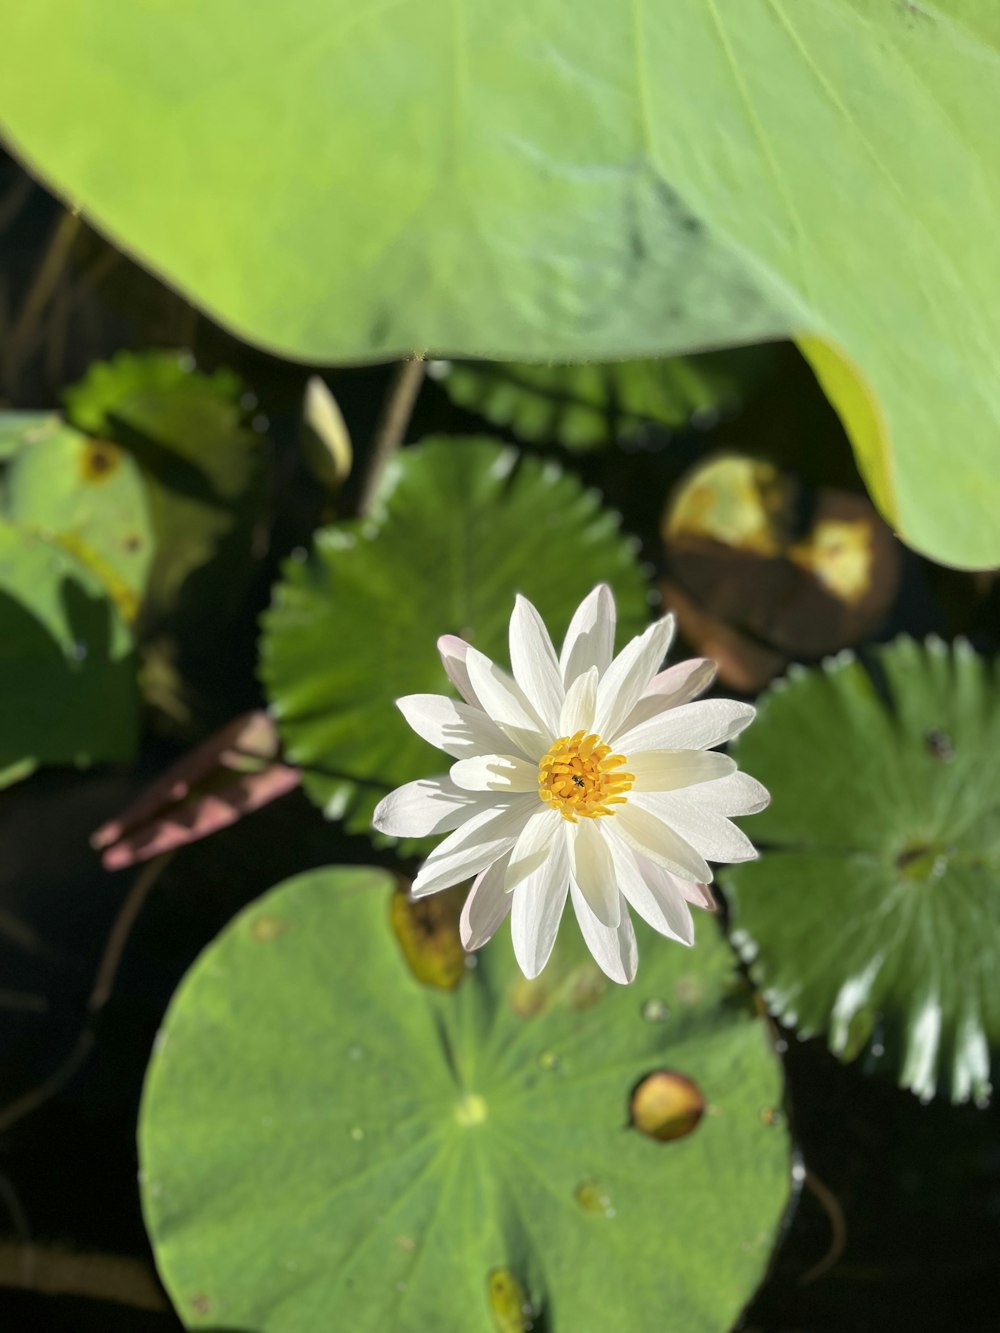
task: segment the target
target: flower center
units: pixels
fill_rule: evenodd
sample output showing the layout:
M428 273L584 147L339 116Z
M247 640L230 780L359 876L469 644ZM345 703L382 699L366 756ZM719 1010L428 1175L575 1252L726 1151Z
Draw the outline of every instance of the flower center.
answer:
M586 735L581 731L571 737L557 739L539 764L538 787L541 799L556 809L568 821L577 822L578 817L594 818L615 813L613 807L627 802L625 794L635 782L634 774L618 771L627 762L625 756L616 754L594 734Z

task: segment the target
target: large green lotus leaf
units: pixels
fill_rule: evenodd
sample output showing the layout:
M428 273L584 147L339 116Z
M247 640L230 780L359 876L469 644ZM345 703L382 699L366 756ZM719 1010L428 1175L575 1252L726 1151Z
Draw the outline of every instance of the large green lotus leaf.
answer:
M157 547L149 578L147 601L150 618L173 609L184 594L190 600L189 578L212 563L214 586L203 585L196 609L204 619L238 604L238 592L252 572L252 530L263 504L264 454L262 438L243 424L242 387L239 377L225 370L208 375L195 371L189 357L175 352L154 351L140 354L120 353L111 362L94 364L84 379L65 393L67 416L83 431L117 443L136 459L148 490L150 516ZM225 582L227 595L220 607L218 584Z
M902 638L874 655L871 673L849 655L814 671L797 673L765 697L758 722L738 745L739 762L769 787L773 803L755 822L756 841L769 848L760 862L727 869L722 878L732 905L733 936L773 1012L805 1037L824 1032L832 1049L845 1060L865 1053L865 1067L886 1069L925 1100L944 1091L955 1101L989 1099L992 1067L1000 1041L1000 797L995 758L1000 741L1000 701L994 669L961 641L950 650L936 639L923 646Z
M137 464L126 452L104 441L95 441L53 416L49 429L25 429L23 445L12 458L5 475L4 511L18 525L58 542L96 574L128 622L134 620L143 597L154 549L145 487ZM28 424L35 419L27 413Z
M137 733L136 693L130 634L99 577L61 546L0 519L0 698L3 702L3 722L0 728L0 786L40 764L77 764L131 758Z
M70 0L9 5L0 50L0 116L13 146L91 219L242 335L282 352L321 361L382 357L414 351L520 360L599 360L662 355L783 335L804 335L817 371L850 427L864 472L884 512L910 542L949 563L990 566L1000 561L998 435L1000 427L1000 306L985 295L1000 290L1000 139L996 134L1000 7L988 0L640 0L632 4L408 4L395 0L299 0L248 7L237 0L105 1L97 13Z
M557 442L570 449L590 449L617 441L628 442L640 437L651 424L674 429L711 420L736 408L774 363L773 348L764 346L667 359L561 365L464 362L450 364L441 381L454 402L532 442Z
M504 935L485 948L454 992L425 987L414 979L388 926L392 876L373 869L329 868L288 880L236 919L196 963L173 1000L149 1070L139 1125L144 1207L161 1274L188 1328L238 1328L244 1333L307 1333L336 1328L362 1333L520 1333L529 1326L523 1303L547 1332L722 1333L729 1329L764 1273L790 1188L789 1141L780 1117L781 1075L761 1022L736 995L732 957L710 918L703 918L694 950L675 947L641 929L641 983L625 989L604 981L567 920L551 964L534 984L523 981ZM707 1110L688 1136L663 1143L630 1128L630 1094L644 1076L663 1068L691 1079ZM521 1298L505 1312L503 1291Z
M349 811L348 827L363 832L377 801L391 787L445 770L449 761L411 731L393 704L406 694L452 692L435 647L440 634L459 634L496 659L507 662L507 625L517 591L533 600L558 643L579 601L599 582L608 582L617 594L620 641L642 629L648 617L645 581L636 564L634 543L619 533L617 515L600 507L599 498L559 469L492 442L451 437L429 440L398 455L388 472L374 522L329 527L318 534L311 560L288 563L264 622L262 673L290 761L303 766L306 789L333 816Z

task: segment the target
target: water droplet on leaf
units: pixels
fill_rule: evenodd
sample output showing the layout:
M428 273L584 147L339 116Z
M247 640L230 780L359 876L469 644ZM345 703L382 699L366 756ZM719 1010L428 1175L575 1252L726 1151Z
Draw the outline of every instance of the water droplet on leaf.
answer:
M616 1210L613 1204L611 1193L604 1185L595 1181L587 1181L577 1187L574 1196L579 1206L589 1213L597 1214L610 1218L616 1216Z

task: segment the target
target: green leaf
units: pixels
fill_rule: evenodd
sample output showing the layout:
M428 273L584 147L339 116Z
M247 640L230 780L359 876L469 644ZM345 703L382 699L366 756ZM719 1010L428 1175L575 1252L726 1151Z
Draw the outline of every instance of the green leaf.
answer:
M501 364L462 362L450 364L441 381L454 402L531 443L556 442L572 450L586 450L615 442L636 440L652 424L677 430L694 422L713 421L721 414L734 410L754 383L765 375L773 360L772 348L758 347L669 359L569 365Z
M53 417L51 429L24 432L24 442L5 471L5 515L19 526L59 543L97 575L126 621L134 621L143 597L154 549L145 488L137 464L123 451L104 441L94 441Z
M65 393L67 415L77 427L128 449L140 467L148 490L151 521L156 537L156 554L149 577L147 604L150 617L175 610L179 602L192 599L191 576L212 563L214 578L198 582L195 610L202 620L216 618L239 604L239 593L254 571L250 557L253 525L263 505L264 455L262 438L243 425L242 384L236 375L223 369L210 376L194 371L189 358L174 352L150 352L141 354L119 353L111 362L94 364L84 379ZM224 583L227 594L220 604L219 585Z
M294 1333L341 1327L361 1333L492 1333L529 1327L510 1307L512 1292L526 1299L548 1333L662 1333L665 1321L686 1333L726 1333L763 1275L789 1190L789 1141L771 1111L781 1100L780 1069L749 1006L733 1001L733 960L710 919L703 918L695 950L680 949L639 928L644 982L632 989L604 983L569 921L543 977L529 984L517 972L507 938L490 943L455 992L423 987L412 977L387 926L391 875L371 869L329 868L288 880L240 916L200 958L175 997L148 1074L139 1128L145 1213L160 1272L187 1327ZM630 1094L644 1076L665 1067L693 1079L711 1109L688 1136L665 1144L628 1127Z
M26 444L41 440L60 428L61 420L58 414L41 412L0 411L0 462L14 457Z
M39 764L77 764L130 758L135 745L137 726L136 696L130 634L97 576L59 545L22 530L0 518L0 693L5 717L0 732L0 785L25 775Z
M635 562L634 544L619 533L617 516L601 508L597 497L559 469L487 440L431 439L398 455L387 475L374 522L335 526L319 532L311 560L288 563L264 622L261 671L290 761L303 766L306 791L333 817L348 811L348 828L365 831L377 800L395 785L445 770L446 759L411 731L393 704L406 694L451 692L435 646L441 634L456 633L490 655L506 660L507 625L517 591L532 599L558 642L578 603L597 582L608 582L617 593L621 637L640 631L647 617L645 582Z
M853 433L863 469L885 514L912 544L945 562L969 566L998 564L1000 381L1000 306L983 295L1000 289L1000 164L995 129L1000 10L993 0L797 0L644 0L635 4L422 6L363 0L296 0L237 13L232 0L143 5L115 0L91 23L73 0L42 0L13 7L0 51L0 113L12 145L98 225L243 336L291 356L323 362L412 353L562 361L649 357L794 334L804 345Z
M955 1101L985 1101L990 1095L991 1054L1000 1049L1000 996L994 981L1000 966L1000 801L994 774L1000 735L1000 706L994 669L961 641L950 650L934 639L924 647L902 638L873 656L873 676L848 655L818 671L796 674L765 698L759 720L738 744L739 761L772 791L772 806L755 820L756 842L770 847L760 862L728 869L721 875L732 905L733 936L773 1012L805 1037L824 1032L833 1051L848 1061L866 1051L865 1067L886 1069L925 1100L942 1090Z

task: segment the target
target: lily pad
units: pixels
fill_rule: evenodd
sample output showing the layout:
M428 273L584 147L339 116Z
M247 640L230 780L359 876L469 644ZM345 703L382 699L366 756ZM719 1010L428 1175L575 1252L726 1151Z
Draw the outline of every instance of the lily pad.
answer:
M944 562L973 566L999 563L1000 306L983 295L1000 289L1000 157L995 130L1000 11L993 0L798 0L648 0L641 4L402 5L391 0L298 0L234 10L232 0L146 5L117 0L93 23L75 0L40 0L11 7L0 52L0 116L12 146L92 221L242 336L294 358L322 362L412 354L568 361L658 356L796 335L849 428L861 467L883 513L908 541Z
M150 519L156 538L156 554L150 571L145 621L174 612L181 601L203 623L216 623L228 608L238 606L241 587L253 576L252 533L263 507L265 455L263 438L245 425L240 378L225 369L208 376L195 370L190 358L178 352L149 352L141 354L120 353L111 362L94 364L84 379L65 393L67 415L77 427L127 450L140 468L148 490ZM201 581L194 597L188 580L211 563L213 570L211 593ZM218 588L224 582L227 593L220 603Z
M441 381L455 403L480 414L496 426L509 427L519 438L536 443L555 441L574 451L590 449L618 441L630 442L641 438L651 425L673 429L715 421L722 414L734 410L773 363L773 349L764 346L669 359L562 365L466 363L452 363Z
M54 417L51 430L25 429L24 442L8 466L5 477L4 511L14 523L59 543L98 576L127 622L135 621L141 604L153 555L153 541L145 486L137 464L128 454L109 442L91 439Z
M37 764L83 764L131 758L136 741L138 718L131 636L99 577L62 547L0 519L0 696L5 714L0 733L0 786L28 774Z
M791 1186L788 1133L768 1112L781 1098L781 1073L760 1020L733 995L733 958L708 917L693 951L668 946L640 926L643 988L617 988L601 978L574 930L566 929L542 978L525 983L505 939L490 944L455 991L423 986L414 978L388 925L393 878L372 869L330 868L288 880L236 919L196 963L175 996L148 1073L140 1124L144 1208L160 1271L187 1328L238 1328L246 1333L313 1333L320 1328L349 1328L360 1333L495 1333L543 1326L550 1333L661 1333L665 1319L686 1333L726 1333L765 1272ZM699 1087L708 1109L691 1134L661 1143L628 1123L632 1089L661 1066L677 1071Z
M311 559L288 563L264 622L261 671L290 761L303 767L306 791L333 817L348 813L348 828L365 831L377 800L393 787L442 770L441 755L411 731L393 703L408 693L451 693L435 647L440 634L456 633L490 655L506 658L507 626L516 591L532 599L555 636L562 636L579 601L597 582L608 582L616 593L622 637L639 632L648 618L645 581L636 563L634 543L619 533L617 515L601 507L598 497L558 468L489 441L450 437L430 440L401 452L387 473L373 522L330 526L318 534Z
M871 672L849 655L809 673L798 672L764 698L758 723L738 745L739 759L771 790L772 804L755 822L757 841L769 847L760 863L726 869L721 876L732 906L733 937L773 1013L804 1037L824 1033L832 1050L846 1061L864 1054L865 1068L886 1070L925 1100L942 1091L956 1101L987 1101L1000 1037L1000 995L994 982L1000 966L1000 798L994 759L1000 742L1000 707L995 670L961 641L949 649L942 642L901 639L873 654Z

